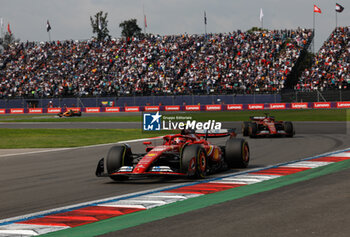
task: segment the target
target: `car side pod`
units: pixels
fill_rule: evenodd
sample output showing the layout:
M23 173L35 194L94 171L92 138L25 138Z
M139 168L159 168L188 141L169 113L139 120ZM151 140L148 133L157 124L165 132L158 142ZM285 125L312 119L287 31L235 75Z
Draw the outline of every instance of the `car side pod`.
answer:
M104 158L102 158L98 163L95 174L96 174L97 177L108 177L108 174L104 172Z

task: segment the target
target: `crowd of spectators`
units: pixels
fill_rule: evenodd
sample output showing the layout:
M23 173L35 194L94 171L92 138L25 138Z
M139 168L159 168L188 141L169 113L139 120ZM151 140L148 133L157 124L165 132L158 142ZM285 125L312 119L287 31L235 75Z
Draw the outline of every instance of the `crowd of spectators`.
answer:
M0 55L0 97L47 97L70 96L113 96L136 95L167 95L190 94L277 92L283 89L287 77L303 49L308 46L312 37L312 31L303 29L290 30L244 32L239 31L222 34L160 36L150 35L141 39L114 39L107 41L99 42L95 40L36 43L32 42L13 44Z
M302 74L297 85L295 87L296 90L309 91L314 90L343 89L350 89L350 27L337 27L332 33L329 38L324 44L316 55L311 68L307 68Z

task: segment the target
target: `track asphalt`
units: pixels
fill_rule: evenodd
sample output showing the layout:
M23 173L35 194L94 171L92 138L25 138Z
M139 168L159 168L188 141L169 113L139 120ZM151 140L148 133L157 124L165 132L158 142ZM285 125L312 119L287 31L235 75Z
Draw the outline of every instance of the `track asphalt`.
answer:
M349 170L336 173L243 198L208 207L176 216L123 230L111 234L108 236L205 236L285 236L348 236L350 230L346 220L350 219L350 213L348 201L350 197ZM98 199L177 184L189 182L188 180L179 180L159 179L130 181L123 183L112 182L107 178L95 178L94 172L99 159L107 154L110 145L103 146L66 149L65 150L7 156L3 154L0 158L0 219L12 217L49 209ZM282 138L248 139L251 149L251 159L250 168L257 168L313 156L323 153L350 147L350 136L344 132L336 134L312 134L298 133L298 129L295 138ZM140 142L130 143L135 152L142 152L144 148ZM338 127L337 123L320 124L317 130L321 131L333 126ZM222 143L223 139L216 139L215 143ZM232 170L226 173L236 172L239 170Z
M349 169L340 172L327 175L317 178L249 196L231 201L229 201L160 220L117 231L102 235L104 237L121 236L125 237L140 236L168 236L172 237L183 236L199 237L203 236L207 237L214 236L248 236L257 237L284 236L289 237L300 236L304 237L313 236L334 236L345 237L349 235L350 231L350 227L348 224L350 208L348 202L350 195L350 174Z
M139 129L143 128L141 122L96 122L92 124L91 122L30 122L18 122L14 123L4 122L0 122L0 128L14 128L18 129L27 128L35 128L64 129L62 128L69 129L77 128L88 129L132 129L134 128ZM297 133L308 134L345 134L350 127L350 122L318 122L314 121L310 122L302 122L298 121L293 123ZM235 128L240 132L242 123L243 122L222 122L223 128Z

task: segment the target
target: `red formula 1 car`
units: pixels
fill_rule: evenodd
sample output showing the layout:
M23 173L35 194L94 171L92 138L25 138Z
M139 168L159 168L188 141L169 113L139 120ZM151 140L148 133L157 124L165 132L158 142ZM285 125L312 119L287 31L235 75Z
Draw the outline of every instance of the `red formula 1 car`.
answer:
M82 115L81 111L71 110L69 110L63 113L63 112L56 114L60 117L67 117L80 116Z
M243 136L250 136L251 138L271 136L280 136L293 137L295 133L294 128L292 122L286 121L287 122L280 121L276 121L274 117L267 114L264 115L266 116L256 117L250 117L250 121L248 122L243 122L242 126L242 130Z
M212 133L206 132L203 138L203 133L190 132L183 130L180 134L172 135L167 135L163 137L163 144L158 146L154 146L149 142L143 142L146 146L146 152L141 154L132 153L131 147L126 144L115 145L109 151L106 158L102 158L99 162L96 171L96 176L101 177L109 177L114 180L119 181L125 180L131 177L158 176L175 176L195 178L202 178L209 174L215 173L230 168L243 168L247 167L250 159L249 147L247 142L243 139L235 138L236 134L233 130L220 131L217 133ZM206 139L209 137L216 137L216 134L221 134L217 137L221 137L224 135L229 136L224 147L212 144Z

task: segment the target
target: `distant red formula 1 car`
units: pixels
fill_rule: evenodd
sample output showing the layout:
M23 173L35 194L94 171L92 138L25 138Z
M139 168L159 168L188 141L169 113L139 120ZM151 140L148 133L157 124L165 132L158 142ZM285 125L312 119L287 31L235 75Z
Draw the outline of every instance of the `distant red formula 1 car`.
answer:
M82 112L81 114L81 111L69 110L63 113L64 112L62 112L58 114L56 114L60 117L70 117L77 116L81 116Z
M195 178L202 178L209 174L215 173L230 168L243 168L247 167L250 159L249 147L247 142L243 139L235 138L236 134L233 130L200 133L183 130L180 134L172 135L167 135L163 137L163 144L158 146L153 146L151 142L143 142L146 146L146 152L139 154L132 153L131 147L126 144L115 145L109 151L106 158L102 158L99 162L96 171L96 176L101 177L109 177L114 180L119 181L125 180L131 177L160 176L175 176ZM224 135L229 137L226 142L225 146L212 145L207 139L209 137L216 137L217 133L221 137Z
M286 121L287 122L280 121L276 121L274 117L267 114L264 115L266 116L254 117L255 116L250 117L250 121L248 122L243 122L242 126L242 130L243 136L249 136L252 138L270 136L280 136L293 137L295 133L294 128L292 122Z

